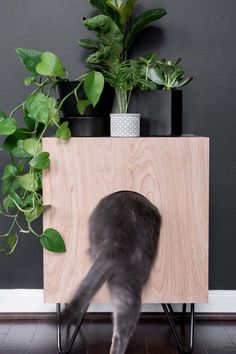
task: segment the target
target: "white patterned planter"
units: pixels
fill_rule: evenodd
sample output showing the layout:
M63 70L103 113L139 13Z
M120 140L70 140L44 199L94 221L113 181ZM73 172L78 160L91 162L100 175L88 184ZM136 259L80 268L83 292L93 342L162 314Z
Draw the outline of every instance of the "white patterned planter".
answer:
M140 114L136 113L122 113L124 114L112 113L114 114L110 114L110 135L113 137L135 137L140 136Z

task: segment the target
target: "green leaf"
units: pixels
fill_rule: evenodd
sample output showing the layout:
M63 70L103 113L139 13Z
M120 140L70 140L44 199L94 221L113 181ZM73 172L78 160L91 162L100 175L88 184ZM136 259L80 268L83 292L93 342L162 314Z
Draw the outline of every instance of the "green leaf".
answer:
M176 66L181 62L182 58L179 58L175 60L172 65L175 67Z
M55 97L52 97L52 96L48 98L48 104L49 108L55 108L57 104L57 99L56 101Z
M11 118L7 118L0 120L0 135L9 135L13 134L16 130L17 128L17 124L15 119Z
M25 139L22 143L23 150L29 154L29 155L33 156L38 152L41 150L41 143L35 138L28 138L30 139Z
M105 0L90 0L90 3L94 6L101 11L101 13L107 16L113 20L120 29L122 26L120 22L120 18L119 14L110 7L107 5Z
M0 246L0 252L5 255L11 255L13 252L18 242L18 236L16 235L10 234L5 237L4 238Z
M133 10L136 0L124 0L126 1L118 0L106 0L106 4L109 6L119 14L120 22L123 25L127 22Z
M40 170L37 175L38 187L39 190L42 190L42 174Z
M41 75L49 76L54 77L60 76L64 76L65 72L65 70L62 65L58 57L54 54L50 52L45 52L41 54L40 61L36 68L36 72Z
M96 67L106 66L114 66L120 62L120 58L122 53L124 36L122 32L116 24L110 17L103 15L99 15L94 17L83 20L84 25L91 31L95 31L101 47L87 58L87 64L95 65Z
M7 116L4 112L0 111L0 120L7 118Z
M7 164L4 169L2 177L2 180L9 179L11 177L16 175L17 173L17 169L14 165L10 164Z
M48 100L46 96L42 93L38 93L35 95L31 95L27 97L26 102L26 108L31 118L38 122L41 122L46 125L48 123L49 115L49 111Z
M17 190L19 187L22 191L22 189L19 183L18 178L15 178L13 182L10 187L12 190Z
M2 188L2 193L5 194L6 194L6 193L9 189L11 186L11 180L7 179L3 181L2 180L1 190Z
M86 100L78 100L77 103L77 108L80 115L84 115L85 112L87 108L90 104L90 101Z
M136 0L125 0L127 1L123 2L119 12L120 12L121 20L122 24L125 24L129 19L131 15L136 2Z
M32 119L27 111L25 111L24 114L24 121L28 128L32 131L34 131L36 122L34 122L36 121Z
M29 76L24 79L24 83L26 86L30 86L31 84L36 82L37 78L37 76L35 75L31 75L33 76Z
M143 63L148 67L155 66L157 62L159 54L158 53L154 53L153 52L146 54L140 57L139 56L139 60Z
M2 187L1 185L2 190L2 193L5 194L9 191L8 190L12 187L13 180L14 181L13 177L12 178L4 179L2 182Z
M121 0L105 0L106 4L110 7L114 9L115 11L119 13L119 11L122 5L123 1Z
M3 200L3 206L7 213L9 212L9 208L11 208L15 207L15 205L9 193Z
M30 191L36 191L38 187L38 184L36 179L34 173L28 173L24 175L19 177L18 178L19 183L25 190Z
M184 79L181 81L179 81L177 87L181 87L185 86L190 83L193 79L193 77L189 77L189 78Z
M60 119L60 115L57 108L56 109L57 104L57 100L53 97L49 97L48 99L49 111L49 120L51 121L50 126L54 126L55 124L59 123Z
M155 83L159 85L163 85L165 84L165 80L161 72L158 68L151 68L150 70L149 68L148 75L149 79Z
M160 8L158 9L151 9L147 11L146 11L137 17L133 22L126 36L124 46L125 50L128 51L131 45L139 32L147 25L161 18L166 15L166 10Z
M24 160L20 160L17 165L17 169L20 174L23 172L25 164L26 161Z
M36 72L36 67L40 61L41 52L33 49L17 48L16 47L16 52L18 55L23 65L26 69L30 71L34 74L38 74Z
M59 123L60 119L60 115L57 109L55 108L49 108L49 116L50 124L48 125L53 126Z
M41 152L35 156L30 160L29 165L34 168L41 170L43 169L47 169L50 165L49 153L47 152Z
M21 207L23 203L23 201L19 195L13 190L15 189L10 189L10 192L9 193L11 198ZM15 204L14 205L15 207Z
M54 252L65 252L66 250L65 244L60 234L55 229L49 228L45 230L43 234L40 238L40 242L43 247L48 250Z
M17 146L18 140L23 140L30 137L32 134L29 130L24 128L19 128L21 129L18 129L12 134L7 137L4 142L3 145L4 150L8 151L12 151L12 149L13 149Z
M71 136L71 132L69 128L68 129L68 125L69 123L67 122L63 122L63 124L57 129L56 134L55 136L60 139L67 140L69 140Z
M10 164L7 164L3 172L2 179L2 193L4 194L9 190L13 183L17 174L17 169L14 165Z
M24 208L28 206L31 206L30 210L31 208L32 210L33 200L33 195L35 194L31 193L23 200L22 207L23 208Z
M17 145L16 147L11 150L13 151L11 151L13 155L19 158L26 158L31 157L31 154L30 154L24 150L23 145L23 141L25 140L18 140Z
M119 57L116 51L113 51L111 47L107 45L108 46L104 46L99 50L95 52L88 57L86 61L89 66L97 66L95 67L101 66L105 63L109 65L113 60L113 62L115 66L119 59Z
M40 215L41 216L45 209L46 209L50 206L48 205L40 205L36 206L34 210L29 212L26 211L24 214L25 214L26 220L30 223L37 219Z
M88 99L93 106L94 107L95 107L99 100L104 87L104 78L102 74L100 72L92 71L86 77L84 81L84 87L85 93Z
M79 41L79 45L84 48L87 49L100 49L101 47L100 43L98 42L100 41L88 39L80 39Z

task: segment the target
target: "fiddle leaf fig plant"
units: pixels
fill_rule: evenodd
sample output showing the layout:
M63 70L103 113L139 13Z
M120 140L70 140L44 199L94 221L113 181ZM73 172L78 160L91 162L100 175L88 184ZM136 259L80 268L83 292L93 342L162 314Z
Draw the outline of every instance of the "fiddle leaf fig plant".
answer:
M83 18L83 23L88 30L96 32L96 39L82 39L78 42L83 48L93 50L93 53L88 56L87 61L88 67L95 69L103 74L105 79L115 90L119 107L120 113L126 113L131 95L133 89L138 87L143 90L148 89L155 89L155 84L148 78L148 70L153 64L155 54L147 55L135 60L128 60L128 53L137 35L144 27L166 15L166 11L160 8L147 10L135 18L131 17L137 0L90 0L90 3L102 13L92 18ZM85 103L78 105L79 111L83 111Z
M110 67L120 62L120 58L122 54L123 46L123 42L124 36L121 30L111 18L107 16L103 15L99 15L92 18L87 19L83 20L83 24L91 31L95 31L97 35L97 40L86 39L82 39L78 42L83 48L95 50L87 59L87 64L95 68L99 68L102 66Z
M104 15L112 20L120 30L124 37L121 48L123 59L127 59L127 55L138 33L144 29L147 25L161 18L166 15L166 10L161 8L150 9L142 13L134 19L132 16L133 11L136 4L136 0L90 0L90 3L100 11ZM103 32L101 27L99 31L99 24L98 22L97 31ZM99 18L94 17L94 21L99 21ZM88 26L85 19L84 24ZM83 41L79 43L83 46Z
M129 51L133 43L139 32L143 30L147 25L161 18L166 15L166 11L160 8L147 10L135 18L132 18L132 13L136 3L136 0L90 0L90 3L99 10L103 14L82 21L89 31L95 31L97 36L97 40L86 39L82 39L78 42L83 48L95 50L88 58L87 63L88 65L101 70L105 67L108 69L113 65L127 59Z
M107 0L106 3L109 7L111 7L117 14L118 12L120 26L123 26L128 20L129 19L132 12L134 6L136 2L136 0L129 0L125 1L119 0Z
M141 14L133 20L131 22L126 31L124 43L124 48L126 55L130 49L133 43L139 32L141 32L146 26L155 21L160 19L164 16L166 15L166 11L163 9L159 8L157 9L152 9L148 10Z

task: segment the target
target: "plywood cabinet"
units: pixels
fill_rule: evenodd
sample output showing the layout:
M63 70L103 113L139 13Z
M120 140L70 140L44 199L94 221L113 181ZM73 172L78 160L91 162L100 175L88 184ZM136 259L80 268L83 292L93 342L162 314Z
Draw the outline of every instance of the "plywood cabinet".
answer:
M54 138L44 138L43 143L43 149L49 152L51 157L51 166L44 174L43 178L44 204L51 204L51 208L46 211L43 218L44 228L51 227L56 228L63 236L66 242L67 252L63 254L54 254L44 250L44 289L46 302L67 302L90 267L90 260L86 252L88 245L88 230L87 225L88 217L99 200L106 195L119 190L131 190L141 193L151 200L159 209L163 218L158 255L148 284L143 294L143 303L200 303L207 302L208 296L208 205L209 183L209 139L204 137L148 138L72 138L67 143ZM109 303L110 299L105 285L94 298L94 303Z

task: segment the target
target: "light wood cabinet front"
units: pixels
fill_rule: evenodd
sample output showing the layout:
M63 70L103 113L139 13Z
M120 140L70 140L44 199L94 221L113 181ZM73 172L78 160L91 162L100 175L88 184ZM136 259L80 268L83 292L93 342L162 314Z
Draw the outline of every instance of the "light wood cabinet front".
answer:
M143 295L143 303L203 303L208 301L208 205L209 183L209 139L204 137L148 138L72 138L67 142L52 138L44 138L43 143L43 150L50 152L51 166L43 175L44 204L51 204L51 208L46 211L43 218L44 228L51 227L57 229L62 235L66 243L67 252L63 254L55 254L44 250L44 282L45 302L53 303L58 302L63 303L68 302L73 293L88 270L91 263L86 251L88 247L88 232L87 223L90 213L101 198L113 192L121 190L131 190L141 193L151 200L159 209L163 219L160 238L158 255L148 284ZM108 292L105 285L95 297L93 303L110 303Z

